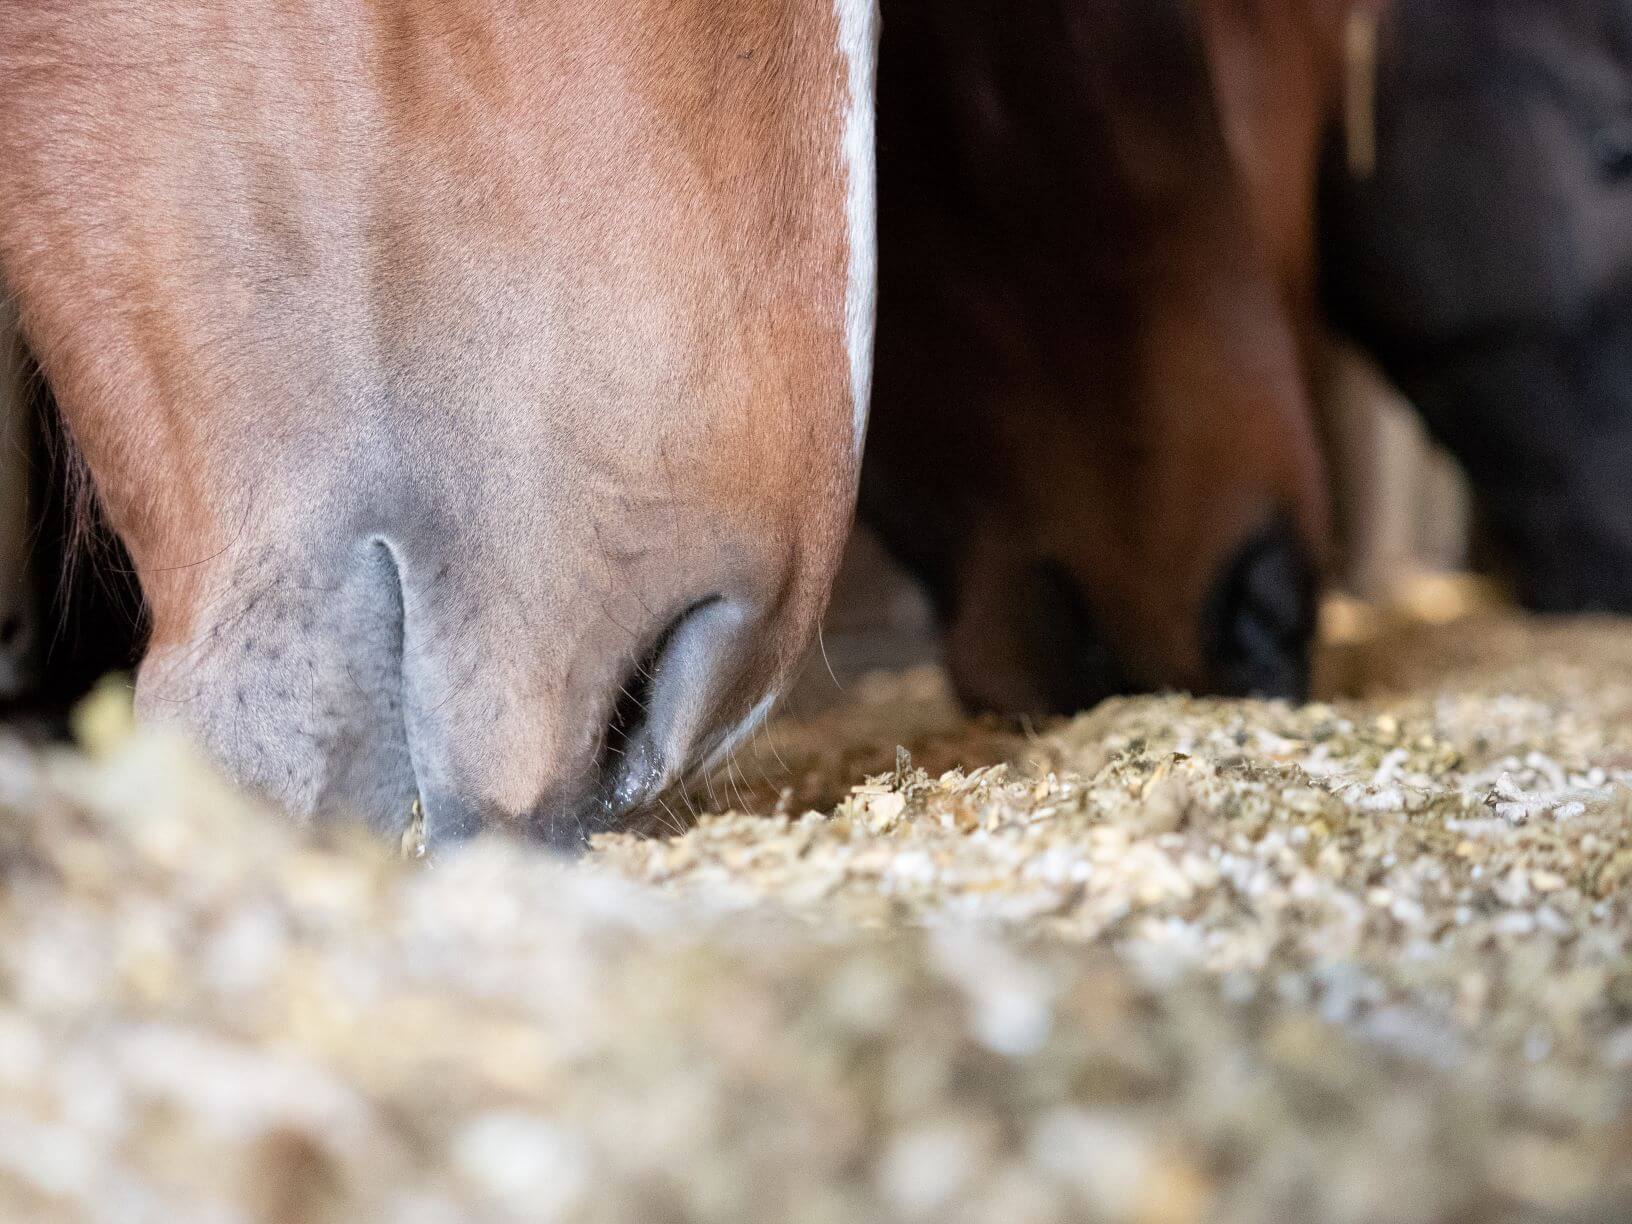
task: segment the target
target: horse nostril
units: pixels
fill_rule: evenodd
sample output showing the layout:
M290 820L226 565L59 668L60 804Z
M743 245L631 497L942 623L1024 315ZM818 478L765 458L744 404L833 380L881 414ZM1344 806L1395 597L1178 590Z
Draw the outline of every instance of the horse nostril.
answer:
M597 765L604 801L614 808L625 808L651 797L673 762L667 761L659 736L652 733L651 725L658 686L667 673L667 660L682 629L721 601L715 596L693 603L664 627L632 667L618 689L603 734Z
M16 645L22 635L23 629L23 623L21 617L13 614L0 620L0 648L10 648Z
M1316 574L1296 531L1283 521L1250 540L1233 559L1215 585L1203 611L1201 646L1219 692L1234 695L1303 699L1308 692L1309 652L1316 616Z
M1033 567L1024 586L1021 632L1041 684L1046 713L1068 715L1092 707L1108 697L1134 689L1085 598L1077 579L1062 565L1048 560Z

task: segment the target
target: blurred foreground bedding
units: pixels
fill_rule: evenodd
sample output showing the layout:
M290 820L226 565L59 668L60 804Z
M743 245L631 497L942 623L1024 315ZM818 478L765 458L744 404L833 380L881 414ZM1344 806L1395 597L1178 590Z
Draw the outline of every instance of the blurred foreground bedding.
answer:
M1071 723L1023 734L958 721L933 670L868 680L839 708L772 729L704 794L763 814L708 817L676 837L609 837L573 866L497 838L418 864L348 834L302 831L230 794L176 742L144 733L91 759L0 740L0 1219L36 1221L800 1221L1102 1221L1132 1224L1626 1221L1632 1212L1632 626L1493 619L1387 629L1336 660L1355 699L1307 707L1165 698L1114 702Z

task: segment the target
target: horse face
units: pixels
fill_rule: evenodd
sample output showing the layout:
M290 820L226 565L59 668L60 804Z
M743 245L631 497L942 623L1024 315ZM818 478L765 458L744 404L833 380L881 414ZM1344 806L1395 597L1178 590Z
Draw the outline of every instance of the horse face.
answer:
M1632 216L1632 12L1625 3L1563 4L1509 0L1476 8L1404 0L1384 28L1379 73L1376 174L1357 181L1335 166L1326 181L1324 255L1334 314L1371 351L1469 473L1485 525L1514 568L1519 597L1540 610L1632 612Z
M432 838L509 820L571 845L662 790L743 731L808 643L851 513L871 335L871 0L551 2L505 10L464 0L394 0L350 6L222 2L30 7L12 13L0 62L0 263L37 356L142 580L153 629L137 692L141 712L192 729L240 779L306 815L350 810L392 830L421 797Z
M1302 690L1326 511L1300 346L1276 247L1268 241L1223 127L1204 44L1187 3L1118 2L1057 8L903 0L886 8L880 93L880 306L875 414L863 482L863 515L928 586L947 629L949 661L962 694L975 706L1013 712L1073 711L1118 691L1167 687L1293 695Z

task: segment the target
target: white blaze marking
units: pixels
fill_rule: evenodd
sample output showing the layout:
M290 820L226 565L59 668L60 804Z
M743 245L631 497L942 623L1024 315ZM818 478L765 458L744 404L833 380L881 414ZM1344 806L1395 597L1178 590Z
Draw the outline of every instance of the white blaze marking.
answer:
M875 86L879 22L877 0L834 0L839 30L840 49L847 64L848 101L842 145L847 181L848 282L845 309L845 329L850 366L856 455L861 455L867 423L871 389L876 305L877 258L876 247Z

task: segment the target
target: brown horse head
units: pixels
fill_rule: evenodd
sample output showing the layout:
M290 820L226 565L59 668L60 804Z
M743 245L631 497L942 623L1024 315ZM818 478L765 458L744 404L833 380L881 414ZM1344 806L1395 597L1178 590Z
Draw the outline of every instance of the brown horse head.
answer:
M1294 47L1274 45L1246 2L1214 15L1184 0L1110 0L1024 5L896 0L887 4L880 64L880 302L875 409L862 495L863 515L927 583L945 624L953 678L972 705L1010 712L1070 712L1118 691L1166 687L1293 696L1304 691L1318 567L1326 550L1327 510L1307 375L1312 217L1305 215L1335 79L1282 112L1278 78L1316 70ZM1283 137L1300 141L1293 165L1253 150L1281 151Z
M498 5L462 0L382 0L338 6L295 0L82 1L8 6L0 68L0 271L111 523L129 547L152 615L152 641L138 681L139 710L193 730L238 777L305 815L352 811L393 830L420 796L433 838L508 820L573 845L717 753L763 709L809 640L851 515L872 334L871 101L874 0L627 0Z

